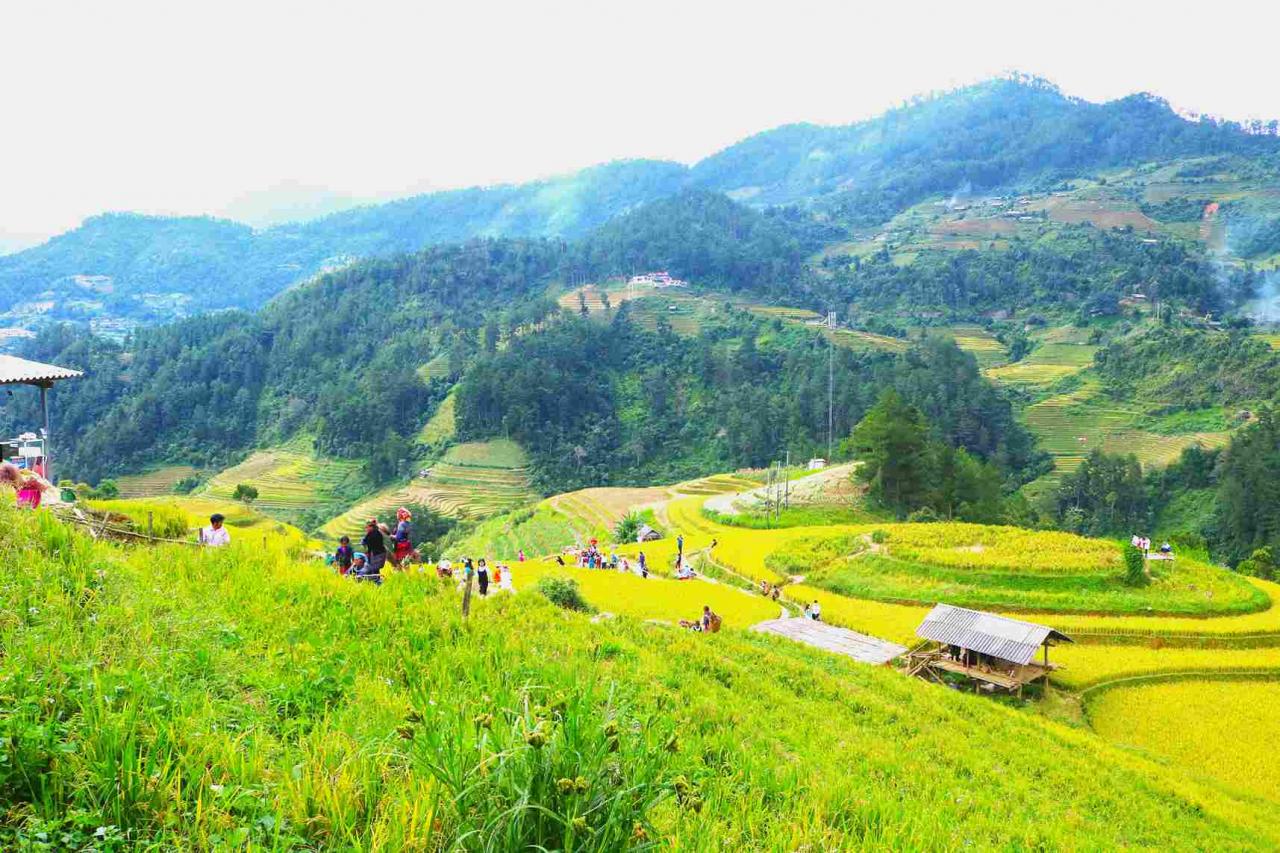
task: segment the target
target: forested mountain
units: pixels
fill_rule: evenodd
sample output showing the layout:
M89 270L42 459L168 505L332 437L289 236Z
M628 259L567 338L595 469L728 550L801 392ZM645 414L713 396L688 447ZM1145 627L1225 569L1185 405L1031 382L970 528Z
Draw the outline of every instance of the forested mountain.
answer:
M588 169L563 178L520 185L441 192L347 211L301 224L279 226L259 231L223 220L114 214L95 217L77 229L32 249L0 258L0 313L49 291L60 302L90 299L107 303L117 315L146 318L148 304L165 303L168 315L231 307L255 308L296 281L355 259L417 250L425 246L484 236L534 237L577 236L638 205L678 192L686 171L680 164L631 160ZM110 280L76 281L75 276L106 276Z
M577 243L500 240L452 244L394 258L362 262L291 290L257 313L225 312L159 327L119 345L59 326L42 334L25 352L32 357L87 369L74 394L53 396L65 470L92 481L164 458L214 466L253 446L277 443L305 431L324 452L344 457L394 459L393 471L413 457L409 440L459 379L458 422L463 437L514 436L533 453L538 481L547 490L599 483L678 478L727 467L764 464L784 447L800 458L826 449L826 344L812 331L770 322L727 306L695 336L676 337L661 316L654 331L634 322L623 307L607 326L566 316L545 294L550 282L587 269L599 274L672 259L713 281L765 288L797 274L806 243L781 220L703 193L688 193L628 216ZM926 413L941 439L992 461L1011 481L1034 469L1036 452L1006 401L981 377L973 360L949 343L935 342L904 355L838 353L837 439L845 436L883 387L892 386ZM33 397L0 407L0 431L33 418Z
M729 309L691 340L677 337L665 323L650 333L633 322L624 304L606 331L589 320L567 319L540 334L519 338L506 350L485 355L463 378L458 397L459 432L465 438L512 436L534 454L541 484L549 492L597 484L643 484L683 479L708 471L767 466L784 448L797 459L826 454L828 346L813 333ZM1037 457L1030 436L1014 418L1010 404L983 379L972 356L959 351L952 342L934 338L900 356L880 352L839 350L833 366L837 440L846 437L884 388L892 387L925 412L939 439L994 463L1013 479L1032 471Z
M761 204L791 203L834 193L834 207L853 220L874 223L931 194L984 190L1036 180L1051 182L1103 167L1190 156L1276 153L1280 145L1274 137L1248 135L1237 126L1204 121L1191 123L1177 116L1163 100L1139 94L1100 105L1069 97L1044 80L1021 78L996 80L929 98L922 98L870 120L843 127L795 125L761 133L697 164L690 173L694 183Z
M151 322L213 308L258 306L293 283L352 260L480 236L577 237L629 210L690 188L726 194L753 207L799 204L825 219L853 225L880 224L905 207L932 195L1015 186L1045 186L1101 168L1170 158L1215 155L1272 156L1280 149L1274 137L1247 134L1236 125L1185 121L1154 97L1136 96L1100 105L1069 98L1045 82L1022 78L997 80L911 103L875 119L841 127L788 126L761 133L687 168L670 162L638 161L607 164L557 179L521 185L443 192L341 212L318 220L255 231L227 221L117 215L95 217L76 230L31 249L0 258L0 315L17 304L52 301L51 318L123 318ZM1254 252L1271 243L1266 219L1242 238ZM27 326L39 321L39 307L20 312L8 321Z

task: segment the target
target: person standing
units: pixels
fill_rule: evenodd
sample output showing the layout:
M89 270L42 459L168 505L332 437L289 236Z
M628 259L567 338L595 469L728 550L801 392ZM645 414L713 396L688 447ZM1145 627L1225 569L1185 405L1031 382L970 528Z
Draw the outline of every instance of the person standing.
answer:
M345 576L349 573L354 561L354 551L350 543L349 537L344 535L340 539L340 543L334 554L334 563L337 567L340 574Z
M487 596L487 592L489 583L489 574L486 560L483 558L479 558L476 568L479 593L482 596Z
M407 508L402 507L397 510L397 524L393 535L394 549L392 560L394 567L400 569L403 563L412 554L411 531L410 523L413 518Z
M677 539L678 562L682 561L683 556L684 538L682 534L678 534Z
M522 548L518 552L517 560L522 563L526 561L525 553Z
M647 579L648 575L648 571L646 557L643 551L638 552L638 563L641 576Z
M199 543L207 547L220 547L229 545L231 540L229 532L224 525L225 517L219 513L215 513L210 516L210 525L199 530Z
M368 557L368 567L367 574L380 576L382 570L387 560L387 550L385 538L375 518L371 518L366 524L366 531L361 543Z

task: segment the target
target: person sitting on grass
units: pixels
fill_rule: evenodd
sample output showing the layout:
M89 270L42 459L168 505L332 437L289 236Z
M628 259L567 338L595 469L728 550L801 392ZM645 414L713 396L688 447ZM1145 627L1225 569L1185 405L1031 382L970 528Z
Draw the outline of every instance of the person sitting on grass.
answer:
M354 559L354 551L350 543L349 537L344 535L340 539L340 543L333 556L333 562L341 575L346 575L350 572Z
M368 560L363 553L357 553L353 562L351 574L357 582L371 581L376 585L381 585L383 581L379 567L372 561Z
M352 577L356 577L367 572L368 568L366 555L361 552L355 552L352 557L352 562L348 572L342 573Z
M208 527L201 528L199 532L199 543L208 547L222 547L230 544L230 535L224 525L225 517L219 513L215 513L210 516L210 523Z

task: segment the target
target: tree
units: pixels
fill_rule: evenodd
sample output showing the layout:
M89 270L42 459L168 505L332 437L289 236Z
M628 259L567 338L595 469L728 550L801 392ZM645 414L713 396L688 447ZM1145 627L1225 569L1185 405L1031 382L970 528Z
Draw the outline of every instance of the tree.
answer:
M247 504L251 503L259 497L259 492L257 488L248 484L237 484L232 494L232 499L241 501Z
M927 426L919 409L905 404L894 389L886 389L853 431L850 444L862 464L857 470L857 478L870 486L870 495L901 518L926 503L933 469Z

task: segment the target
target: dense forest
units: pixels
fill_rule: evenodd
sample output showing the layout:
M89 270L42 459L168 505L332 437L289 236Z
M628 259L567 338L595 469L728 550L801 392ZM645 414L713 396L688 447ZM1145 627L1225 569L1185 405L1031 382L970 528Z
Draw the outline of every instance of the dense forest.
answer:
M855 315L863 310L889 310L910 313L923 309L942 309L964 317L990 311L1016 312L1027 309L1074 309L1086 318L1118 314L1120 298L1158 282L1158 296L1204 313L1221 314L1252 296L1258 284L1258 273L1247 269L1222 269L1183 242L1164 238L1153 242L1131 232L1101 230L1087 226L1061 226L1051 237L1030 241L1014 239L1004 251L923 251L910 266L898 265L886 250L864 259L840 255L828 256L823 265L829 275L797 285L810 302L822 302Z
M561 491L593 484L640 484L675 480L708 471L765 465L789 452L797 459L826 455L828 347L817 335L725 307L718 319L693 338L679 338L663 323L649 332L631 320L628 306L621 307L608 326L568 317L541 334L515 340L508 349L484 357L463 377L458 396L459 431L466 439L509 435L532 452L543 490ZM937 440L988 460L1013 483L1033 473L1040 461L1028 432L1016 422L1010 404L981 377L974 359L943 339L930 339L902 355L835 350L835 440L845 438L885 387L892 387L926 413Z

